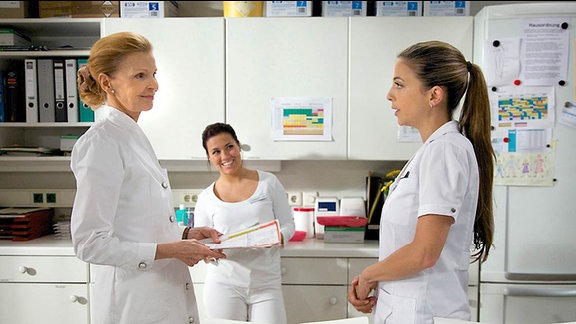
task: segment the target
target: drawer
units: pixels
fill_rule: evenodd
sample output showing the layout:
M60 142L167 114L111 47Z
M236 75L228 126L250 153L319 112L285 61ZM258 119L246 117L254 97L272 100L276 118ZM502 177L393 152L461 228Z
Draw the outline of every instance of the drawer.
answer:
M88 264L82 261L73 256L0 256L0 282L65 282L86 283L88 278Z
M378 258L350 258L349 261L349 268L348 279L347 283L350 284L353 279L358 275L367 267L377 262L378 262Z
M347 317L347 290L346 286L324 286L302 285L284 285L282 288L285 301L288 323L300 323L318 321L325 321L343 319Z
M301 258L283 257L281 262L282 280L282 284L316 284L314 285L328 284L347 285L347 258Z
M0 323L20 324L39 323L80 324L85 324L89 323L89 292L87 284L71 283L64 284L46 283L9 283L5 282L0 284Z

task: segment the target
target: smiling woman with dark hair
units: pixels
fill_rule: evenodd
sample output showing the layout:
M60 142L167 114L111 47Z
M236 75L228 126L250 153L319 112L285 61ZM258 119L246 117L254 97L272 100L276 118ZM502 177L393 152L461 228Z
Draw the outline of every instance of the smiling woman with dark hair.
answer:
M224 123L216 123L206 127L202 135L202 144L211 163L219 172L219 178L200 194L195 209L195 226L203 226L212 227L223 233L232 233L277 219L279 223L283 243L287 242L295 232L295 227L285 190L277 177L270 173L244 167L241 155L241 146L233 127ZM279 245L265 248L237 249L227 250L227 258L209 263L205 280L204 293L205 304L210 317L222 319L281 324L286 324L286 315L281 285L280 250Z

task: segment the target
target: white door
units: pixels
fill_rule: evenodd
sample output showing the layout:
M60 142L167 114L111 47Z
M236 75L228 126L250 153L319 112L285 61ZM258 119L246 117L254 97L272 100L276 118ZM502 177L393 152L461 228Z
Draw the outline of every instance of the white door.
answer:
M348 21L346 17L321 18L312 17L304 19L289 17L267 17L236 19L232 18L226 20L226 85L227 89L226 110L226 121L234 127L240 140L246 146L242 156L246 159L346 159L346 150L348 87L347 69L348 61ZM324 120L324 126L330 124L332 129L327 138L311 141L305 139L289 140L281 134L277 137L273 137L274 130L283 130L283 125L272 126L271 102L272 98L288 98L286 102L295 102L299 99L305 109L307 100L327 100L331 101L332 116L331 120Z
M224 68L224 18L194 18L137 19L107 18L102 21L102 36L121 31L131 31L139 33L146 37L152 42L158 70L157 77L159 84L159 90L156 95L153 109L142 114L138 122L150 140L159 159L171 160L186 159L206 159L206 154L201 144L201 133L208 124L224 121Z
M386 95L392 83L394 65L397 55L408 46L420 41L435 40L445 41L459 48L468 59L472 61L473 33L473 17L412 17L386 17L382 20L371 17L352 17L350 21L350 89L348 158L356 160L408 160L421 144L419 136L413 142L400 142L398 138L399 127Z
M576 321L576 285L557 285L517 284L488 284L482 283L480 287L480 320L483 322L497 324L528 324L559 323L572 321Z

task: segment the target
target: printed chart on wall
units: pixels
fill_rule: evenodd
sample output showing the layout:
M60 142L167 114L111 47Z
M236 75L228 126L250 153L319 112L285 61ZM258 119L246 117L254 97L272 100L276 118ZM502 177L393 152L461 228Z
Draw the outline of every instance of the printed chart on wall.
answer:
M492 143L497 158L494 175L494 185L552 186L554 182L555 149L556 141L554 137L555 121L555 86L563 86L567 77L567 60L569 48L568 32L562 23L564 19L552 18L532 18L523 20L523 37L488 40L484 51L486 80L490 90L491 112L493 129L492 136Z
M284 97L273 97L271 101L272 128L273 132L272 136L274 141L332 141L332 98Z

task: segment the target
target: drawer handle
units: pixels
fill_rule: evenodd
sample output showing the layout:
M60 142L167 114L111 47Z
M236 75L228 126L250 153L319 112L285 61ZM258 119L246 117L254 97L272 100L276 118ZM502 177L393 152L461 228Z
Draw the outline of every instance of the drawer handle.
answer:
M88 302L86 298L81 296L73 295L72 294L69 298L72 303L77 303L82 305L86 305Z
M19 272L23 274L27 274L33 276L37 275L36 274L36 270L34 268L23 266L19 266Z
M338 298L333 296L331 298L330 296L329 303L331 305L336 305L338 302Z

